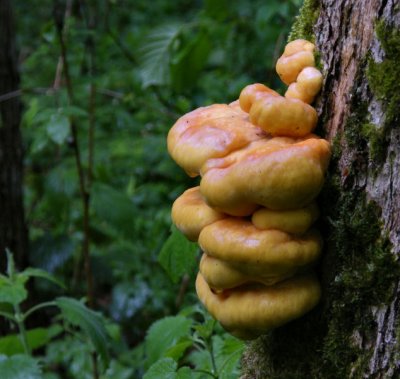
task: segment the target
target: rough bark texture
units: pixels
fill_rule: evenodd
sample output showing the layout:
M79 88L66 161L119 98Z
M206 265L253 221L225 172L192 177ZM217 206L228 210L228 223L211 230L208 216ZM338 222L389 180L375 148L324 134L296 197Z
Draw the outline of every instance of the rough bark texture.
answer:
M22 175L23 171L22 160L23 154L21 136L19 128L21 117L21 104L18 96L0 102L0 272L4 272L6 261L5 249L12 251L18 266L22 268L25 264L28 243L26 226L24 220L24 215L22 193ZM0 0L0 96L11 93L17 90L19 85L19 74L17 70L17 56L15 44L15 35L10 0Z
M323 299L317 308L304 317L270 333L249 344L243 360L243 379L274 378L290 379L315 378L400 378L400 372L400 263L400 84L400 2L396 0L306 0L301 22L307 22L304 15L317 15L317 20L307 20L314 25L313 32L325 78L324 86L316 106L320 115L320 132L332 142L333 156L325 187L320 197L320 205L323 216L320 224L326 243L324 256L318 268L323 288ZM311 29L309 25L297 26L295 37L312 37L301 33Z

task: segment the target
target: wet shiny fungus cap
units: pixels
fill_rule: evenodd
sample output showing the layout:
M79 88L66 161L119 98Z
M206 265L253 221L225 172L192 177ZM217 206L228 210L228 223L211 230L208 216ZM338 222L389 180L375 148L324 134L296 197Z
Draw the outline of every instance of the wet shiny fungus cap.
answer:
M244 219L230 217L213 223L205 227L201 232L199 238L199 244L203 252L210 256L228 264L233 268L256 281L261 282L271 277L286 277L292 273L310 266L319 258L322 248L322 240L318 232L312 229L299 238L279 230L261 230L255 227L251 222ZM219 280L223 280L222 276Z
M226 215L213 209L206 204L199 190L199 186L187 190L179 197L175 201L172 207L172 212L171 214L172 220L176 227L191 241L197 241L199 235L202 229L209 224L226 217Z
M217 293L212 291L200 273L199 273L196 280L196 290L200 299L212 316L218 320L225 329L241 339L252 339L266 331L280 326L296 318L300 317L312 309L319 301L321 292L319 283L314 275L300 275L278 283L272 286L255 285L239 287L234 290Z
M286 98L281 96L262 84L256 83L245 87L241 92L239 98L239 102L242 110L249 113L249 119L253 124L258 126L267 133L273 136L283 136L296 138L306 136L315 128L317 121L317 114L314 108L296 98Z
M322 86L323 78L322 74L319 70L314 67L305 67L300 73L294 83L290 84L284 96L287 98L297 99L309 104L312 103L315 97L318 93Z
M293 99L282 97L266 97L258 100L253 104L250 110L249 117L251 122L273 136L284 136L296 138L300 137L304 137L313 131L317 123L318 118L316 110L306 103L297 99Z
M240 265L230 264L229 261L225 261L203 253L200 263L200 272L210 288L218 293L228 289L233 289L247 283L260 283L269 286L292 276L296 273L297 268L280 266L280 269L273 265L270 266L266 265L263 270L256 270L251 274L251 266L240 267Z
M281 231L298 235L304 234L318 218L319 214L318 208L315 202L313 202L302 208L291 210L273 210L265 208L261 208L252 214L252 223L259 229L265 230L276 229Z
M223 157L234 151L247 145L251 142L264 137L264 132L250 123L247 119L247 115L235 105L214 104L208 107L203 107L195 110L181 117L170 130L167 138L168 150L172 158L191 176L198 176L201 167L208 159L213 158Z
M247 86L242 90L239 97L239 101L240 107L243 111L248 113L254 103L258 100L262 98L271 97L281 97L279 94L268 87L264 85L259 83L255 83Z
M200 185L200 190L207 203L212 207L234 216L246 216L252 214L259 205L274 210L294 209L303 207L310 203L319 193L324 181L324 175L330 158L330 146L328 141L312 135L302 139L296 139L280 137L256 141L239 151L232 153L225 158L211 159L201 168L202 178Z
M301 39L293 41L286 45L284 52L278 60L276 64L276 70L281 79L284 83L288 85L296 81L296 79L300 72L306 67L315 67L314 51L315 47L311 42Z

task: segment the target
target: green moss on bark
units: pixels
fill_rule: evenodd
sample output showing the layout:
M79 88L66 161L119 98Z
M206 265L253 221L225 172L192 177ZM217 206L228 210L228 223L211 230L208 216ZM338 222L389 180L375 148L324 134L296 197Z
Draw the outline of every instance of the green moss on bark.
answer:
M370 87L375 96L385 104L385 126L398 126L400 119L399 113L400 101L400 38L400 30L381 21L376 24L375 31L384 52L384 57L382 62L375 62L370 58L367 70L367 76Z
M313 27L315 24L319 14L320 5L318 0L304 0L303 6L300 8L299 14L296 18L291 31L287 40L292 41L298 39L305 39L309 41L314 42L315 40L315 36L313 31Z
M376 125L365 120L365 122L361 124L360 133L369 143L370 154L371 158L377 165L381 165L386 159L389 140L389 133L394 128L398 128L400 123L400 115L399 111L400 105L400 30L381 21L376 24L375 31L384 52L384 56L382 62L376 62L369 56L366 72L367 79L372 92L377 99L381 102L385 115L382 125Z
M326 243L326 250L318 270L323 289L323 300L312 312L250 343L243 360L243 379L325 379L360 378L368 371L368 367L373 351L377 327L373 310L391 302L395 286L400 275L400 263L395 260L388 236L382 231L381 210L377 204L367 199L364 189L355 186L357 172L372 162L377 168L386 161L390 130L399 126L400 86L400 32L381 22L376 25L376 33L381 42L384 53L383 62L374 62L370 56L360 66L359 74L355 81L349 116L343 129L343 135L337 135L333 143L332 161L326 182L320 198L320 205L323 216L319 226L322 230ZM367 80L373 95L381 101L385 117L381 125L376 125L371 122L368 105L356 89ZM343 137L354 158L345 173L338 171ZM311 38L301 30L312 31L312 28L297 27L297 31L290 38Z
M243 379L295 379L302 378L339 379L349 377L351 370L354 378L361 377L372 353L372 347L366 351L364 345L374 338L376 326L370 309L388 303L394 286L400 274L400 264L395 261L388 238L381 233L380 208L373 202L367 200L362 190L344 190L339 181L338 173L329 176L321 198L321 204L326 216L324 232L328 249L319 268L323 290L323 298L320 305L304 317L278 329L250 344L243 361L244 372ZM363 347L358 342L359 336L355 331L362 331Z

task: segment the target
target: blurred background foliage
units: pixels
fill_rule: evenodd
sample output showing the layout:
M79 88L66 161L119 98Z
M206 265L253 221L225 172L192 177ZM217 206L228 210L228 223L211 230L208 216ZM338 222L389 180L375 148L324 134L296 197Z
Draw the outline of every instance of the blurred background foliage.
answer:
M186 359L190 367L207 367L209 358L193 351L198 325L209 325L199 339L220 352L234 347L238 352L240 343L227 335L200 311L187 311L197 303L193 286L196 268L196 249L191 245L183 263L176 256L184 242L173 233L165 245L171 229L170 213L171 203L188 187L198 182L187 177L167 155L166 134L177 118L194 108L215 103L226 103L235 100L244 86L254 82L262 82L278 90L281 86L274 71L274 63L281 53L301 0L152 0L51 1L15 0L13 4L16 18L24 108L22 128L25 147L25 202L30 235L30 265L43 269L67 283L67 291L37 280L32 296L37 301L63 294L79 298L86 294L81 248L84 237L82 202L73 145L69 125L76 124L83 171L86 176L90 201L89 219L91 260L95 286L95 308L102 316L113 339L111 364L103 378L141 378L155 361L165 373L171 369L180 378L208 377L191 375L182 366ZM43 369L48 378L93 378L89 360L90 348L65 333L63 338L59 337L46 343L46 348L39 351ZM149 330L150 325L165 320L178 323L183 333L151 353L160 342ZM72 95L68 94L57 24L61 27L64 38ZM237 377L237 363L240 357L236 355L231 369L226 366L219 378ZM36 326L46 326L55 320L49 310ZM179 340L185 342L179 352L164 353ZM161 378L157 366L146 377Z

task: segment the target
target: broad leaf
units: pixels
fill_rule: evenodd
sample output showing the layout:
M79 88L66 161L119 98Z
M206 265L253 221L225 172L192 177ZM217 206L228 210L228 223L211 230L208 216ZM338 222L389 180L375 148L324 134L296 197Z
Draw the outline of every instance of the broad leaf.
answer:
M187 349L193 345L193 341L192 340L188 338L184 338L183 340L173 345L173 346L166 350L167 351L163 354L167 357L173 358L174 360L178 361L183 355Z
M164 244L158 258L160 264L166 271L173 282L176 284L183 274L188 273L192 270L196 262L196 255L199 247L194 243L187 240L180 231L175 228L174 227L172 233Z
M66 106L61 108L60 109L60 113L61 111L63 115L77 117L86 117L88 116L88 112L86 110L76 106Z
M170 316L157 321L151 326L146 337L146 349L147 357L146 364L150 365L162 357L173 346L180 342L181 338L187 336L191 330L192 320L186 318L182 316Z
M198 377L200 377L200 375L195 373L188 367L181 367L177 372L177 374L176 379L194 379Z
M27 331L27 338L28 344L32 350L39 348L47 344L51 339L60 334L63 330L60 325L55 324L48 328L37 328ZM4 337L0 338L0 354L4 354L9 356L24 353L24 349L20 339L19 335L15 334L11 334Z
M28 278L20 275L15 275L15 276L13 281L4 275L0 275L0 303L8 303L14 305L19 304L26 299L28 294L25 288L25 283Z
M107 348L108 336L104 325L100 317L94 312L88 308L82 303L74 299L65 297L58 297L55 301L61 310L64 318L72 324L80 327L89 337L96 351L100 356L106 366L108 365L109 357Z
M177 375L176 371L177 367L177 363L171 358L163 358L152 365L146 373L143 378L144 379L177 379Z
M171 48L175 40L181 31L182 26L173 24L169 24L160 27L152 31L145 40L139 52L141 56L141 66L140 70L143 88L146 88L152 85L160 86L168 84L170 79L169 74L170 70Z
M42 379L41 370L36 360L26 355L15 355L11 357L8 357L4 355L0 355L0 369L1 379Z
M18 275L25 276L28 278L31 277L36 277L45 279L52 282L65 289L66 287L63 283L52 275L45 271L41 269L35 268L28 268Z
M179 52L178 56L174 58L171 67L172 85L178 92L187 91L191 89L197 82L200 73L206 63L212 47L210 39L207 33L201 32L192 40Z
M46 130L49 137L52 141L59 145L61 145L65 142L69 135L70 131L68 118L64 115L59 113L54 113L50 118L46 126Z
M137 213L137 209L129 197L124 193L116 190L110 186L100 183L96 183L92 188L93 197L92 200L92 206L97 215L101 220L103 222L119 234L128 237L133 235L134 219Z
M216 360L217 367L220 374L220 379L236 379L239 375L239 367L240 359L244 349L245 345L242 341L228 334L224 334L222 338L219 336L213 336L213 347Z

